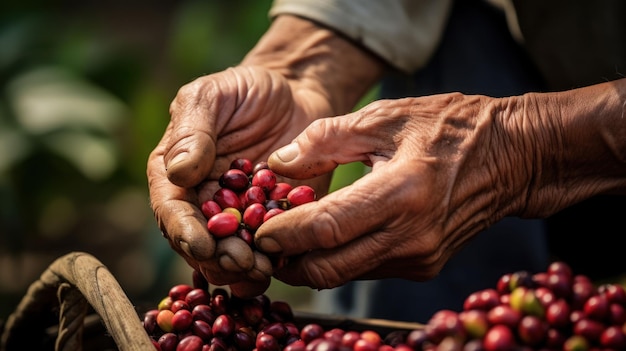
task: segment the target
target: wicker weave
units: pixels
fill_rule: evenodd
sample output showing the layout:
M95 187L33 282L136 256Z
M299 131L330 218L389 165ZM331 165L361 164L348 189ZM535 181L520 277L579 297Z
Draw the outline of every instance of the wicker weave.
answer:
M50 334L50 328L55 328L54 351L79 351L84 349L83 339L87 317L90 311L94 311L106 329L107 334L113 339L117 349L122 351L155 350L152 342L144 329L138 314L119 284L107 268L98 260L88 253L74 252L56 259L30 287L16 309L8 318L3 328L0 344L0 351L25 350L42 350L42 346Z

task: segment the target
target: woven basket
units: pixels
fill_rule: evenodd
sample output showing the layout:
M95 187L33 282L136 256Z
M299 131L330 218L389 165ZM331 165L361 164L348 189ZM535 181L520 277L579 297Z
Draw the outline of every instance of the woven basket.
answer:
M107 350L109 342L101 342L99 338L94 338L85 333L94 330L102 336L104 341L111 338L120 351L150 350L155 348L144 329L138 314L121 287L107 268L98 260L88 253L74 252L56 259L29 288L14 312L9 316L3 328L0 344L0 351L23 350L45 350L51 347L58 351L100 350ZM87 347L83 344L85 339L90 339L103 348ZM100 326L104 326L108 335L99 332ZM50 334L57 335L51 340Z

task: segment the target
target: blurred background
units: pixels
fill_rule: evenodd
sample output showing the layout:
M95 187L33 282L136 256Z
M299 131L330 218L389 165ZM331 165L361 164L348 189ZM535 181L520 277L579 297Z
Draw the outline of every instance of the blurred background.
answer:
M198 77L237 64L269 25L267 14L271 1L213 1L209 0L149 1L72 1L26 0L19 3L6 1L0 3L0 320L6 320L28 288L55 259L75 250L91 253L108 267L134 303L156 305L173 284L191 281L191 272L185 262L174 254L160 234L150 209L145 171L147 157L160 138L169 119L168 107L179 87ZM295 308L306 309L310 289L285 287L275 281L268 292L270 298L288 300ZM362 165L347 165L337 174L333 188L350 182L364 171Z
M173 285L191 281L191 269L170 248L158 229L149 205L145 166L148 156L162 135L169 118L168 108L179 87L203 75L222 70L238 63L270 24L267 14L271 0L177 0L92 1L24 0L0 2L0 325L14 309L28 288L55 259L73 251L82 251L92 254L106 265L135 305L155 306ZM270 298L288 301L296 309L307 311L313 291L302 287L290 287L274 280L267 293ZM331 186L331 191L350 183L367 171L360 163L339 167ZM369 102L376 94L375 88L357 107Z

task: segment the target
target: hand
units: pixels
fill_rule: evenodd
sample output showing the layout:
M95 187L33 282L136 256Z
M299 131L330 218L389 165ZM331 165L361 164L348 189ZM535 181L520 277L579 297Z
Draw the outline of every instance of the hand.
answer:
M240 240L228 237L217 242L207 233L206 220L198 207L218 189L217 180L235 158L244 157L256 162L265 161L271 152L287 144L315 119L347 113L382 75L387 66L379 58L331 30L298 16L282 15L274 19L269 29L244 59L240 66L218 73L200 78L180 89L170 108L171 120L162 139L150 156L147 170L152 208L160 228L172 247L193 267L201 272L212 285L230 285L232 293L241 297L250 297L263 293L270 283L272 268L268 258L259 252L254 252ZM330 173L305 182L314 187L319 197L327 193ZM288 180L295 186L299 182Z
M218 188L217 180L235 158L244 157L256 162L266 160L270 152L288 143L316 117L331 114L330 109L325 99L313 90L300 87L296 81L288 81L284 76L263 68L239 66L222 72L199 78L180 89L170 108L171 120L161 140L149 157L147 172L152 207L159 226L173 249L185 259L190 266L200 271L213 285L230 285L234 293L243 297L258 295L268 287L273 269L266 256L251 250L243 241L233 237L217 242L210 236L206 227L206 219L199 208L200 204L210 198ZM306 184L316 185L316 191L323 195L328 189L329 176L325 176Z
M351 280L396 277L419 281L435 277L449 258L477 233L506 216L529 218L545 218L567 207L599 194L626 195L625 138L624 98L626 94L626 78L613 81L567 91L548 93L530 93L520 96L496 99L484 96L468 96L457 93L374 102L360 111L340 117L318 120L301 133L294 142L271 155L267 162L275 172L289 177L301 179L332 170L339 164L360 161L372 166L372 171L352 185L331 193L315 202L299 206L269 220L256 231L256 245L265 252L286 257L287 262L274 276L291 285L305 285L319 289L336 287Z
M427 97L377 101L359 111L344 116L317 120L289 145L271 155L269 165L275 172L291 178L305 179L313 175L332 171L339 163L362 162L372 166L372 171L351 185L329 194L315 202L302 205L269 220L257 230L256 244L262 251L287 257L288 263L275 272L275 277L290 285L304 285L319 289L336 287L351 280L396 277L414 280L427 280L437 275L447 260L475 234L514 210L521 202L517 195L524 194L532 176L531 171L532 162L524 162L526 144L503 138L501 125L493 122L498 114L503 115L510 100L454 94ZM512 126L516 125L513 111L508 117Z

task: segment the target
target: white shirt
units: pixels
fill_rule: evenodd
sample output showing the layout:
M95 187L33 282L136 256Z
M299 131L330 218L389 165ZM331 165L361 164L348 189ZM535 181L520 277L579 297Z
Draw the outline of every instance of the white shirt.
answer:
M424 66L434 51L441 38L453 1L448 0L275 0L270 10L271 17L286 13L300 16L313 20L336 30L356 41L377 54L397 68L407 72L412 72ZM511 2L507 0L492 0L490 2L508 12L507 18L514 37L521 40L521 36Z

